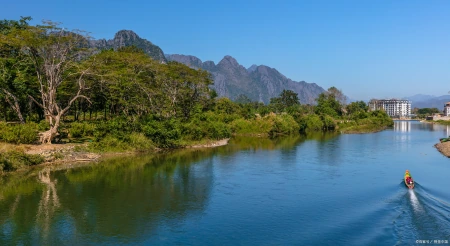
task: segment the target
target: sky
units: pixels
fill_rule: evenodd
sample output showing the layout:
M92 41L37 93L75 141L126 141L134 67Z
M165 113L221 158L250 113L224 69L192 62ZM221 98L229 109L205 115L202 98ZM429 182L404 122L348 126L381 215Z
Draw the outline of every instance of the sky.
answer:
M40 24L42 20L60 21L62 28L86 30L96 39L112 39L117 31L125 29L134 31L140 36L159 46L167 54L194 55L203 61L212 60L217 64L224 56L230 55L246 68L254 64L272 67L292 80L315 83L325 89L334 86L354 100L401 98L418 94L441 96L450 92L450 1L446 0L380 0L372 1L326 0L268 1L264 0L190 1L160 1L74 0L70 1L0 0L0 19L18 20L22 16L31 16L33 25Z

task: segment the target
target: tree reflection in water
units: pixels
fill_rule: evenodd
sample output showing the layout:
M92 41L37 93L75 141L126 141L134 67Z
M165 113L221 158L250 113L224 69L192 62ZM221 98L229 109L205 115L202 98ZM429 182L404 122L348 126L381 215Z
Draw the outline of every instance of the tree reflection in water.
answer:
M246 149L252 151L278 148L287 149L306 139L302 138L282 138L270 140L263 138L236 138L227 146L210 149L189 149L153 155L144 155L130 156L107 159L99 163L70 169L63 169L55 166L20 174L13 174L8 177L0 177L0 244L28 245L33 244L57 245L69 242L76 244L108 243L141 243L156 233L161 226L177 228L189 217L201 216L207 205L214 182L214 158L223 155L228 156Z
M55 178L52 182L50 175L50 168L46 168L38 173L38 179L45 187L42 192L41 198L39 202L36 218L37 223L39 224L39 228L41 228L42 232L41 236L43 237L45 241L48 239L52 221L52 219L54 216L56 209L60 207L60 204L57 192L56 187L57 180Z

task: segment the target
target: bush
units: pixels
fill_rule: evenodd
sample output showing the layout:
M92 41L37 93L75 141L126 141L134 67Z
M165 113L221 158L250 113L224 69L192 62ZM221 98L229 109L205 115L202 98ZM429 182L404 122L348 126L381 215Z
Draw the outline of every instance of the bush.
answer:
M44 158L42 156L38 155L34 155L26 154L22 152L18 151L10 151L6 152L0 153L0 170L3 171L13 171L25 166L31 166L40 164L44 162Z
M144 134L152 140L158 147L165 148L174 148L180 146L180 142L181 134L180 123L173 119L169 120L163 121L155 121L157 120L147 122L147 124L143 126L143 130Z
M331 131L335 130L336 126L336 124L334 120L331 116L325 115L323 117L322 115L322 120L324 127L325 130L331 130Z
M222 122L209 122L208 129L207 133L208 132L207 136L211 139L218 139L229 138L231 135L231 130L228 125Z
M110 135L108 135L95 142L90 143L88 147L88 149L92 151L109 152L119 152L132 150L132 148L129 143L123 141L114 136Z
M311 115L306 116L305 121L305 130L308 131L322 131L324 127L324 125L322 121L319 116L315 114L311 114Z
M269 135L273 137L277 135L288 135L299 132L299 126L292 116L287 114L280 114L282 115L270 116L273 123L271 128L269 132Z
M191 122L183 125L182 130L183 137L188 140L192 140L197 141L206 138L207 134L207 129L206 129L202 126L202 122L198 120L195 120Z
M72 137L76 138L83 137L94 136L94 132L96 131L96 127L94 124L85 122L74 122L70 124L69 131L69 136Z
M35 123L31 123L11 125L4 123L6 122L0 122L0 139L5 142L17 144L31 144L36 142L38 138L38 125Z
M152 141L146 137L143 133L131 133L128 139L128 143L129 143L131 148L138 151L144 151L152 149L156 148L155 147Z

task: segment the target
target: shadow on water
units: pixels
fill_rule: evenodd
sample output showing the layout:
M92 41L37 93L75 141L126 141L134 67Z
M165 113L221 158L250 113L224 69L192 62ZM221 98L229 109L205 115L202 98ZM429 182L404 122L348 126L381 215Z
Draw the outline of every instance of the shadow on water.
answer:
M131 156L108 159L100 163L71 169L59 170L44 169L33 172L25 180L18 175L11 175L2 179L0 190L0 245L27 245L32 244L61 245L68 240L75 244L93 243L91 235L95 234L97 240L107 243L119 242L126 243L137 242L143 239L139 236L153 234L163 219L169 225L177 223L186 217L201 214L209 199L213 179L211 155L209 150L199 151L194 150L148 156Z
M209 201L214 180L213 160L216 156L233 154L243 150L254 150L290 149L306 139L302 137L288 137L275 139L259 138L236 138L231 140L229 145L218 148L206 149L188 149L150 155L140 155L108 158L99 163L74 168L52 167L31 170L25 173L7 175L0 178L0 245L15 244L33 244L60 245L68 241L81 245L88 242L117 243L135 243L144 241L143 235L149 237L158 233L162 225L171 228L178 228L180 223L191 218L201 217Z
M398 201L398 205L396 209L398 213L394 221L394 229L397 240L402 244L415 244L417 240L450 240L450 206L437 194L432 193L416 182L414 189L407 189L402 181L401 185L403 190Z

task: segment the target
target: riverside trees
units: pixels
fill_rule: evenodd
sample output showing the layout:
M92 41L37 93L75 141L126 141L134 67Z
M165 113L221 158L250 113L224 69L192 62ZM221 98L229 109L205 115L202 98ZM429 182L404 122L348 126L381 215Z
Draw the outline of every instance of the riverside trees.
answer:
M346 106L343 93L334 87L318 97L316 105L300 105L298 95L292 91L285 90L268 105L252 101L241 95L238 104L226 98L216 98L217 94L209 88L213 83L209 74L203 70L192 69L180 63L172 62L164 64L154 60L141 50L135 47L123 47L116 50L94 50L90 48L88 35L83 32L68 32L59 27L57 23L47 22L40 26L29 26L27 22L30 18L24 18L19 21L0 21L0 65L3 66L0 72L0 101L8 107L0 108L5 115L14 115L21 122L47 120L49 126L45 130L39 125L41 133L41 143L51 143L59 132L65 115L69 115L72 123L63 125L67 134L72 137L88 138L100 148L115 146L129 147L133 145L148 146L154 144L158 147L174 147L186 145L186 141L199 141L205 139L218 139L228 137L232 134L266 134L272 136L302 131L331 131L339 128L339 122L359 121L363 124L370 123L370 118L383 116L383 113L369 114L363 102ZM33 142L33 136L12 141L2 136L2 131L7 132L5 123L0 128L0 139L17 143ZM78 122L79 111L94 113L97 120ZM374 121L381 126L389 121ZM22 128L17 128L15 132L20 133ZM357 113L358 117L350 117Z
M46 119L49 123L50 129L40 133L40 143L50 143L57 136L62 116L67 112L75 101L81 98L89 100L83 93L85 86L84 77L89 73L89 69L80 69L80 63L85 57L89 56L89 49L86 48L89 37L82 32L78 31L67 32L56 23L50 22L45 22L41 26L30 26L21 22L20 28L13 26L9 32L2 34L1 39L2 46L13 47L15 57L23 57L28 64L27 69L31 68L36 75L34 79L37 83L38 95L30 94L26 95L43 110ZM71 83L75 89L66 102L62 102L58 97L59 95L58 90L64 83ZM23 117L19 117L23 122Z
M26 104L39 106L49 124L49 129L40 133L40 142L50 144L57 135L63 117L77 101L79 108L87 104L94 110L104 109L106 115L107 110L115 116L122 115L126 117L139 117L145 114L153 114L165 118L175 117L188 119L194 107L198 104L208 103L210 92L209 85L213 83L207 71L193 69L178 63L161 64L153 60L142 51L134 47L125 47L118 50L95 51L89 47L89 37L84 31L66 31L55 22L45 22L41 25L33 26L28 25L29 17L17 21L0 21L0 65L2 69L0 74L2 97L16 114L20 122L26 122L21 110Z

